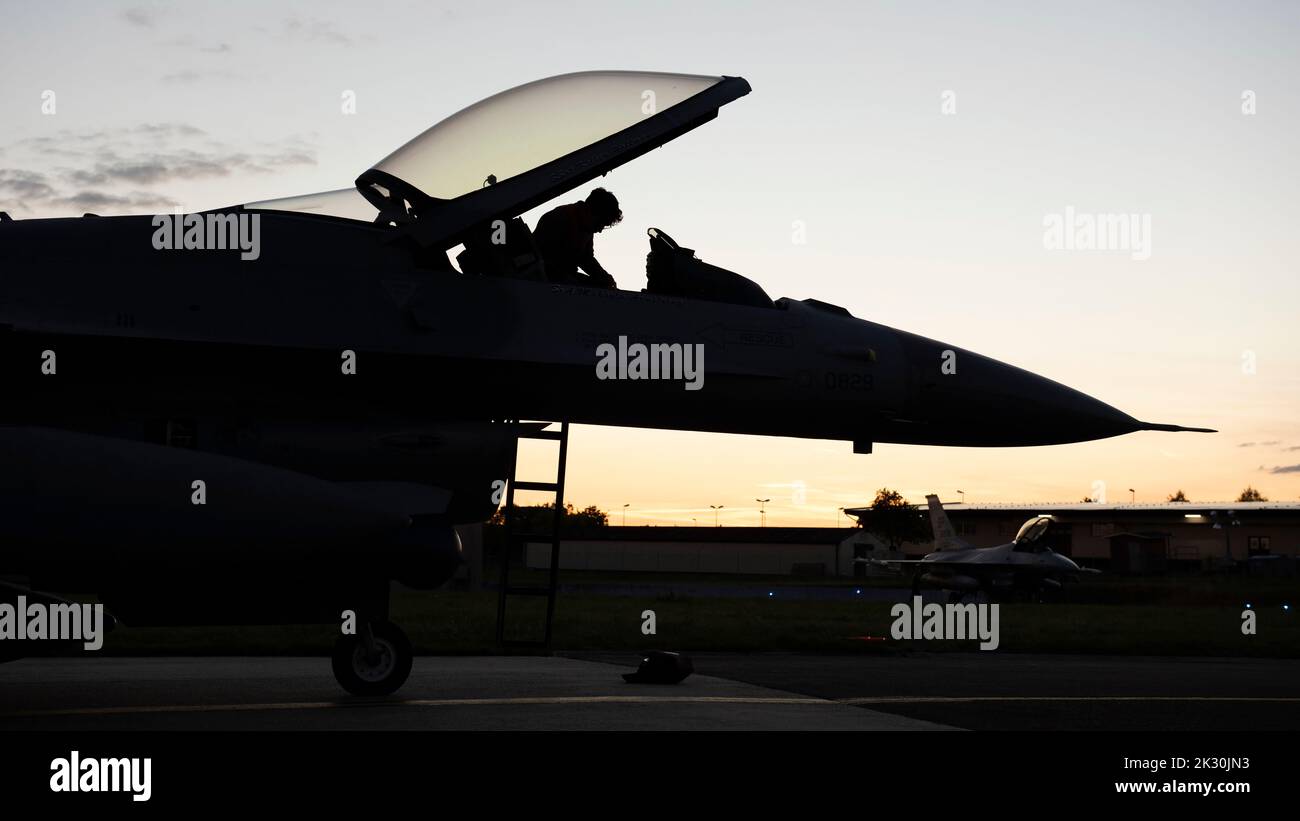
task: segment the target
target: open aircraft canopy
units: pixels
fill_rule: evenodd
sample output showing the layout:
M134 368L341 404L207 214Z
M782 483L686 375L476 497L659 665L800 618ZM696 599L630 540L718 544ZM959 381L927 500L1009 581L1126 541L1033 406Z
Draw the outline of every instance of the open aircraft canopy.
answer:
M349 188L247 203L242 207L253 210L287 211L337 217L372 223L378 215L376 207L365 199L354 186Z
M637 157L714 118L721 106L751 91L743 78L650 72L594 71L561 75L518 86L471 105L418 135L362 174L355 188L247 204L248 208L287 210L372 220L402 224L422 245L454 246L467 230L493 219L518 215Z
M1039 515L1026 521L1018 531L1013 541L1018 551L1037 551L1049 546L1049 534L1052 530L1056 520L1051 515Z
M389 155L370 169L403 182L433 199L450 200L507 180L611 136L718 84L725 78L679 74L603 71L562 75L533 82L491 96L439 122Z
M741 78L644 72L598 71L562 75L529 83L493 96L460 111L415 138L359 176L356 189L393 221L411 223L411 234L424 245L453 244L463 231L486 220L519 214L616 167L714 118L721 106L749 92L749 85Z

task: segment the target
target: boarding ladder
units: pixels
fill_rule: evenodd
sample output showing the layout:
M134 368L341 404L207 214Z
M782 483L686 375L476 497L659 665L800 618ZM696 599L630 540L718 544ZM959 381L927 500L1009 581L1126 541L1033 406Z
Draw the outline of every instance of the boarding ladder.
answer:
M569 422L560 422L558 431L549 429L554 423L525 423L517 420L506 423L513 426L514 442L508 477L507 492L503 517L505 538L500 563L499 593L496 632L497 643L502 647L543 649L549 651L552 642L554 613L557 597L560 541L564 510L564 494ZM546 597L544 631L542 640L523 640L507 637L507 600L516 597ZM557 464L554 481L524 481L517 478L520 440L558 440ZM528 543L544 540L551 545L547 584L511 585L510 580L511 556L518 546L526 569ZM517 490L553 493L554 507L549 530L535 531L521 530L516 525L515 495Z

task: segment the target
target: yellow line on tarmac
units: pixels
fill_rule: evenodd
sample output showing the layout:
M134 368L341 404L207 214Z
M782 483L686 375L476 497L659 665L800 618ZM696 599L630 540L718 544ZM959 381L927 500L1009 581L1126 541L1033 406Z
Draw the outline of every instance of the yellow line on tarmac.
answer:
M811 697L679 696L608 695L589 696L417 699L397 700L373 699L340 701L284 702L194 705L150 705L29 710L0 713L0 718L18 718L64 716L88 716L338 709L377 707L445 707L557 705L641 704L807 705L836 706L1002 703L1224 702L1229 703L1300 703L1300 697L1113 696L892 696L827 699Z
M1020 696L914 697L903 696L899 697L865 697L838 699L836 703L853 705L926 704L958 703L1019 702L1190 702L1300 703L1300 698L1292 697L1211 697L1189 696Z
M660 703L729 704L835 704L831 700L809 697L677 696L577 696L573 697L534 697L467 699L422 699L410 700L402 703L418 706L496 705L503 704L539 705L552 704L591 704L608 703L615 704Z
M200 705L155 705L37 710L0 713L0 718L186 713L274 711L369 707L416 707L605 704L762 704L785 705L836 705L835 701L810 697L642 696L574 696L570 697L538 697L377 700L306 702L286 702Z

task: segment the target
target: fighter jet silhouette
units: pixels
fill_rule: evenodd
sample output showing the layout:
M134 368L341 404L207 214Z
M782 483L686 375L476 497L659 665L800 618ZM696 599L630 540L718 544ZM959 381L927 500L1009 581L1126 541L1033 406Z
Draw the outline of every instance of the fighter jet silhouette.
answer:
M604 71L555 76L503 92L451 115L361 174L352 188L195 214L0 221L0 545L0 571L31 596L97 592L118 619L130 624L332 622L350 608L361 626L335 648L335 673L353 693L392 693L411 669L410 642L387 618L390 580L428 590L446 582L461 559L454 524L483 521L496 509L518 430L499 420L548 419L590 424L844 440L866 453L875 442L967 446L1041 445L1097 439L1142 430L1189 430L1146 423L1064 385L956 346L856 318L847 309L813 299L770 298L757 282L703 261L659 230L651 231L647 288L637 292L550 283L523 213L697 128L751 89L740 77ZM615 379L598 367L619 345L626 354Z

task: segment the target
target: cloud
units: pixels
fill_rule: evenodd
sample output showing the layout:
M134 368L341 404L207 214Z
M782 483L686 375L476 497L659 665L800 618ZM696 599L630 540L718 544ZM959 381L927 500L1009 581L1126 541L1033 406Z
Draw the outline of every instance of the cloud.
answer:
M192 36L187 34L169 39L160 42L164 46L183 49L187 51L195 51L208 54L230 54L236 49L228 42L203 43Z
M21 139L12 144L13 149L30 150L43 155L86 156L106 153L105 145L119 145L133 140L148 139L154 142L170 142L182 139L205 136L206 132L189 124L164 122L160 123L147 123L132 127L77 131L67 130L54 134Z
M1268 472L1272 474L1277 474L1300 473L1300 464L1294 464L1296 465L1276 466L1274 467Z
M133 25L146 28L153 28L157 22L160 12L157 8L152 8L141 6L134 6L123 10L120 15L124 20Z
M21 202L31 199L47 199L55 196L55 189L49 183L47 177L43 174L15 169L0 169L0 193L12 196Z
M284 21L283 32L285 36L292 39L332 43L339 45L349 45L353 43L353 38L338 30L331 22L318 19L306 19L295 17L291 17Z
M202 79L203 73L193 70L183 70L177 72L166 74L161 76L161 81L167 83L175 83L188 84L196 82Z
M127 128L67 131L19 140L8 147L29 158L27 163L6 153L6 167L0 168L0 207L23 212L39 212L153 209L177 205L177 199L165 190L147 190L194 180L271 173L283 168L316 164L315 149L298 136L273 145L252 146L237 151L210 137L205 131L184 123L145 123ZM43 168L40 172L21 169L21 165ZM53 159L58 165L47 166Z
M106 193L101 191L87 190L63 197L59 197L50 201L51 205L70 208L81 211L116 210L167 209L179 206L179 202L167 196L146 192L134 192L122 195Z
M168 138L177 137L202 136L206 133L202 129L183 123L160 123L158 124L142 124L126 131L158 137L164 137Z
M187 69L176 72L165 74L160 77L162 82L172 84L193 84L206 79L238 79L242 76L237 73L223 70L209 70L203 71Z
M290 151L262 154L184 151L143 154L127 159L113 159L97 162L89 169L72 169L65 174L68 180L80 184L101 184L116 182L150 185L170 181L229 176L232 172L265 173L280 167L315 164L314 156L302 151Z
M0 194L5 200L16 203L15 210L30 210L34 205L81 211L103 209L172 207L179 204L175 200L160 194L138 191L126 193L113 193L97 190L82 190L69 194L60 193L45 174L6 168L0 170Z

